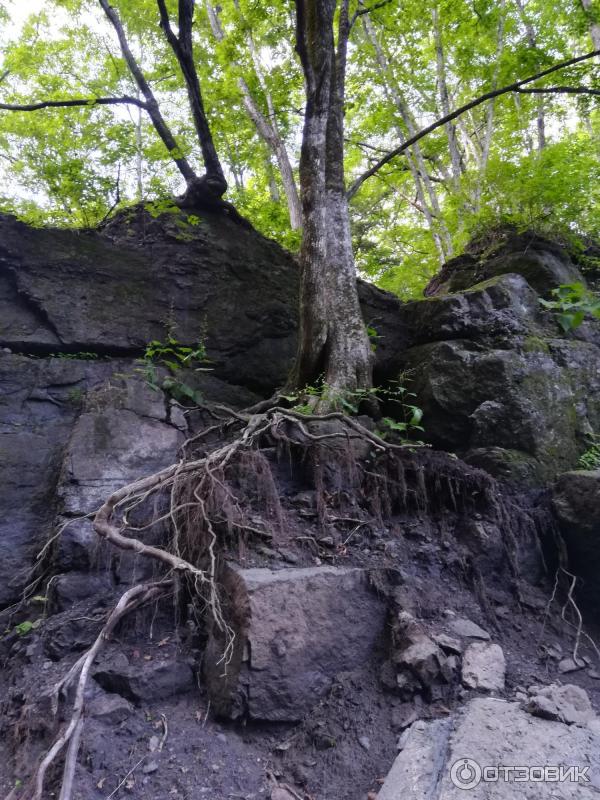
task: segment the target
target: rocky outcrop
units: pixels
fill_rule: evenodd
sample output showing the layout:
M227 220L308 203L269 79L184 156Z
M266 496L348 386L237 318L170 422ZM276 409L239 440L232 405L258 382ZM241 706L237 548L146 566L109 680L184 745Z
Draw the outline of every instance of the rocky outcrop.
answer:
M293 257L274 242L220 214L187 215L183 212L167 213L157 217L139 207L122 213L100 232L33 229L6 215L0 215L0 344L22 353L71 353L87 351L102 355L140 355L151 339L164 339L169 328L180 341L190 345L204 339L216 377L268 394L285 382L296 345L298 283L298 267ZM365 322L386 333L377 352L381 374L392 374L394 358L404 344L404 332L395 323L400 301L370 285L359 284Z
M152 214L139 207L121 213L100 232L30 229L8 216L0 216L0 344L20 353L89 353L114 356L139 355L149 340L163 337L170 326L183 343L205 340L216 378L266 394L284 383L296 347L298 275L295 259L271 241L221 215ZM560 283L584 279L565 249L534 234L512 234L448 263L430 285L427 300L405 303L365 283L358 284L365 322L376 330L376 379L403 378L424 408L425 439L438 448L448 449L502 478L537 486L575 465L589 431L600 429L600 325L588 323L566 338L538 300Z
M519 274L525 277L531 287L543 296L547 296L553 287L582 280L581 272L565 248L558 243L530 231L520 233L513 229L508 228L490 235L490 241L476 240L467 248L467 252L447 262L442 269L429 283L425 290L425 296L464 291L481 282L507 274Z
M578 589L579 594L595 606L600 600L600 588L598 580L600 565L600 470L572 470L560 476L553 487L553 504L559 523L561 533L566 545L571 570L580 578Z
M575 800L590 800L597 797L600 771L600 732L590 720L587 727L572 726L531 716L516 703L497 699L475 699L448 719L414 723L400 753L377 796L377 800L396 800L403 797L412 800L459 800L466 795L475 799L512 800L517 797L529 800L549 800L556 797Z
M493 275L484 281L453 295L444 293L404 305L399 314L411 329L412 345L403 354L403 366L411 380L410 385L424 411L425 438L436 447L449 450L498 477L522 485L539 486L554 479L563 470L575 466L590 431L600 430L600 325L590 321L568 337L560 332L552 315L542 310L536 286L542 294L566 278L583 280L565 252L553 246L550 262L557 270L549 270L549 261L534 240L527 253L527 276L508 272L521 267L517 252L499 252L489 264L484 259L477 277ZM475 277L473 271L460 272L460 287ZM437 288L457 288L456 281L442 282ZM565 275L557 268L561 252Z

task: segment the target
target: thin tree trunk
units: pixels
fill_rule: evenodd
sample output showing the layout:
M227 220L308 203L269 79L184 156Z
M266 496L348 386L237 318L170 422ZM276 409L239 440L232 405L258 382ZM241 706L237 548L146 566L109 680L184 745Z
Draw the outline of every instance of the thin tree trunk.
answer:
M593 0L581 0L581 4L585 13L589 20L590 36L595 50L600 50L600 23L597 18L593 16L594 12L592 4Z
M474 204L474 209L476 213L480 210L482 189L489 158L492 140L495 110L495 98L488 104L487 111L485 132L483 142L481 160L479 168L479 173L475 189ZM505 13L505 0L501 0L500 7L500 15L497 34L496 62L492 84L492 91L497 88L500 69L501 58L504 47Z
M418 144L412 148L408 159L408 163L415 185L418 201L421 206L440 258L441 264L451 256L452 252L451 238L442 216L436 192L429 177L424 159L420 148ZM401 91L397 85L391 70L389 61L381 46L368 14L362 17L364 31L367 39L374 49L379 69L384 85L384 90L400 115L403 121L409 136L415 135L416 127ZM404 138L404 133L399 125L396 125L397 133L400 138ZM426 193L429 199L427 203Z
M259 135L270 149L277 161L286 198L291 228L298 231L302 224L302 212L299 194L293 170L285 144L278 130L273 101L265 79L251 33L248 31L246 38L253 62L256 75L266 100L267 106L267 115L263 114L246 81L242 76L238 77L238 85L241 93L244 106ZM206 2L206 8L212 32L219 43L224 40L224 34L217 12L211 3Z
M194 60L192 30L195 5L195 0L178 0L178 36L172 30L165 0L157 0L162 28L180 66L186 85L190 107L201 150L206 172L195 188L196 193L211 195L216 200L220 199L227 189L227 183L214 143L206 114L199 80Z
M437 79L443 117L450 115L450 107L449 94L447 86L446 69L438 7L435 3L432 10L433 22L433 28L436 56ZM456 188L458 188L463 170L463 166L454 124L451 120L445 126L448 140L452 169L453 178Z
M334 22L337 0L296 0L297 48L305 75L306 104L300 165L301 196L304 222L301 251L300 328L297 358L289 383L296 388L313 383L322 375L331 396L371 387L373 356L359 305L351 238L348 203L345 190L343 156L343 111L347 40L349 35L348 0L342 0L339 16L337 53L334 44ZM319 410L326 410L330 400L320 403Z
M545 119L544 97L539 95L537 105L537 119L536 119L538 139L538 149L541 153L546 144ZM521 18L525 27L526 34L528 43L531 49L535 50L537 46L537 40L533 26L527 15L524 0L515 0L517 6L519 10ZM584 3L586 0L582 0Z
M527 150L531 155L534 151L534 144L533 139L530 133L528 122L527 119L524 128L524 133ZM523 115L522 105L520 96L515 93L514 98L515 107L522 126L523 125L522 121Z

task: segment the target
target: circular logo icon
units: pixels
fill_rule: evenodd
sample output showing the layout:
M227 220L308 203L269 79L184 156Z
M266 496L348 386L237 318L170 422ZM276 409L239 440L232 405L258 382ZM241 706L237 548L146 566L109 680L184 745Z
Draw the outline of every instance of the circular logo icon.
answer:
M453 764L450 772L452 784L457 787L464 790L469 790L474 788L481 782L482 776L482 769L478 763L472 759L460 759Z

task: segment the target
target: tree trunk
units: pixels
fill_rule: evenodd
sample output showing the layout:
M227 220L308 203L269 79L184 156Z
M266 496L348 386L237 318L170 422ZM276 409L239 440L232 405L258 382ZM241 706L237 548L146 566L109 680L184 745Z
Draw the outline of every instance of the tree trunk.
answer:
M421 149L418 144L413 147L408 155L408 165L415 184L416 193L438 252L442 265L452 254L452 246L450 234L442 216L437 194L429 177ZM363 26L366 37L374 49L380 73L384 83L384 90L396 108L405 125L409 137L416 133L416 126L404 97L393 76L388 57L384 52L368 14L363 16ZM404 131L396 124L398 138L404 138ZM429 197L429 204L425 195Z
M438 7L434 5L432 10L434 39L435 43L436 59L437 79L443 117L450 115L450 103L447 85L445 60ZM451 120L445 125L447 134L452 168L453 181L457 189L460 184L460 178L463 171L463 165L454 124Z
M185 81L189 103L205 166L205 175L188 187L188 203L193 206L195 201L202 202L220 199L227 189L227 183L214 143L206 114L199 80L194 60L192 30L195 5L195 0L178 0L178 36L172 30L165 0L157 0L162 28L177 60Z
M487 108L485 129L479 173L474 194L474 212L479 212L481 205L481 196L490 153L493 133L495 109L495 99L492 99ZM500 62L504 47L505 13L505 0L501 0L500 5L500 16L497 33L496 64L492 84L492 92L497 88L500 69Z
M300 180L303 217L303 236L301 249L300 326L298 353L289 384L296 388L315 383L321 376L328 387L328 398L321 401L317 410L325 410L332 405L332 397L372 386L373 355L359 305L343 165L343 115L346 51L349 29L347 0L343 0L340 8L337 54L334 43L334 19L337 0L296 0L297 49L304 70L307 97L300 164Z
M134 56L129 46L125 32L119 16L107 0L98 0L101 6L118 37L121 51L138 89L144 97L146 103L145 107L149 115L155 129L185 180L188 187L198 180L196 173L181 152L176 140L161 113L153 92Z
M594 10L592 4L592 0L581 0L581 4L585 13L589 20L590 36L595 50L600 50L600 23L597 18L598 17L593 16Z
M544 99L541 94L537 100L537 117L538 149L541 153L546 144L545 117ZM525 27L528 43L531 49L535 50L537 46L537 42L534 28L527 16L524 0L515 0L522 20ZM589 0L582 0L582 3L589 2Z
M246 81L241 75L238 79L238 85L242 95L244 106L259 135L276 158L279 169L287 203L290 221L290 225L293 230L299 230L302 225L302 210L297 186L287 149L278 129L272 97L266 82L251 32L248 27L246 38L252 59L256 75L266 100L267 106L267 116L262 112ZM220 43L224 38L224 33L216 10L211 3L206 3L207 14L213 35Z

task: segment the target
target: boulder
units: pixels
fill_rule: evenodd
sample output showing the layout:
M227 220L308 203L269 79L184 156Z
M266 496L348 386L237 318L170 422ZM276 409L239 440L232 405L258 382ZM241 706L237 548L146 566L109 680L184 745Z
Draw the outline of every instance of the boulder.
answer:
M468 252L453 259L445 264L440 272L430 282L425 291L426 296L466 290L478 283L509 273L517 273L525 277L529 284L540 294L546 296L555 288L562 284L577 282L585 282L581 272L566 249L556 242L549 240L530 231L519 233L514 229L507 229L499 234L491 246L482 242L473 242Z
M404 354L402 366L412 378L411 389L417 396L415 401L423 410L424 439L436 447L453 451L471 464L521 486L539 487L576 464L587 434L600 428L600 325L592 319L567 336L557 327L554 313L544 311L538 300L560 284L585 280L565 249L533 234L517 234L510 230L491 244L448 262L426 289L427 299L403 305L400 314L403 323L411 332L411 343Z
M252 720L298 721L327 691L337 673L354 669L371 658L383 635L387 610L386 604L371 587L368 571L356 568L337 568L328 566L274 570L260 568L242 569L230 564L222 579L229 601L227 617L235 636L232 658L225 668L222 663L223 641L218 631L213 631L205 657L205 678L213 708L221 715L237 717L247 714Z
M551 800L558 797L568 800L592 800L597 797L600 771L600 735L590 729L532 717L516 704L493 698L477 698L447 719L413 723L402 750L393 765L378 795L376 800L397 800L404 797L413 800L462 800L466 795L472 800ZM566 780L558 781L560 767L573 767ZM515 781L514 768L521 768L519 780ZM544 776L544 767L554 768ZM522 768L538 768L530 772Z
M393 652L392 657L397 671L396 682L398 691L406 700L416 693L422 694L429 700L442 698L447 694L454 680L458 662L455 655L446 655L442 644L438 643L426 633L421 624L407 612L400 612L393 626Z
M502 649L498 644L486 642L476 642L468 646L464 654L462 665L462 679L465 686L472 689L496 692L502 691L504 688L506 667L504 654Z
M569 725L574 724L585 725L595 718L595 714L586 691L580 687L570 684L561 685L554 684L544 687L535 687L526 705L526 710L533 715L547 719L558 720Z
M138 703L147 702L193 691L196 685L194 672L188 663L172 658L163 658L150 661L144 661L135 665L130 663L124 654L119 654L111 660L107 660L92 671L93 679L107 692L119 694L129 700Z
M404 365L413 377L410 389L417 394L416 403L422 407L426 440L436 447L455 452L468 462L521 485L539 486L576 464L582 449L582 443L590 430L600 430L600 348L589 342L563 339L533 331L527 335L501 341L495 338L443 339L409 348L404 355Z

